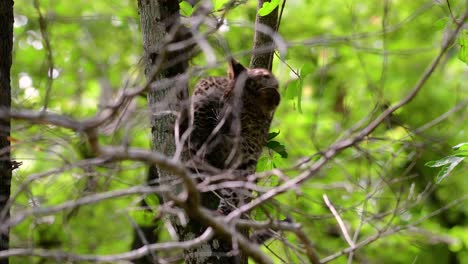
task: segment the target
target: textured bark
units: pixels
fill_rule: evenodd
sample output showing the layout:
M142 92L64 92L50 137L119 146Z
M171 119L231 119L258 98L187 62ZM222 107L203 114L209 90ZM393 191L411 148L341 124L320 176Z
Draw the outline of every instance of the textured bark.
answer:
M250 68L263 68L267 69L271 71L274 51L274 43L272 39L269 34L265 34L262 30L263 27L269 27L272 31L276 31L278 26L278 7L276 7L271 13L265 16L260 16L257 14L256 18L255 27L256 29L254 38L253 49L253 54L251 58L250 64ZM258 0L257 12L262 6L265 2L269 2L269 0ZM262 50L266 48L268 49L266 51Z
M187 64L183 63L174 65L161 70L156 74L152 73L156 63L160 56L166 57L164 61L169 61L167 54L163 54L165 37L171 29L171 25L178 23L179 7L177 1L165 0L156 1L154 0L138 0L138 4L142 31L145 69L145 73L148 81L155 81L176 76L177 74L182 73L186 70ZM153 149L169 156L173 154L175 150L175 145L173 131L174 117L167 115L162 116L151 117L152 144ZM137 248L146 243L155 243L159 239L156 233L158 223L153 223L146 226L139 226L140 235L135 231L132 247ZM170 105L175 105L181 98L167 96L173 86L169 85L165 89L151 90L147 93L148 106L151 110L158 103L164 102ZM160 179L171 179L173 176L158 168L151 166L148 173L147 184L152 185ZM149 263L155 263L154 254L136 260L136 263L142 264ZM181 97L186 97L187 91L186 86L185 91L181 92ZM141 205L145 206L144 200ZM145 236L142 240L141 235Z
M146 76L148 80L155 81L172 78L186 71L188 66L187 60L191 54L192 46L178 52L166 52L164 47L167 36L173 34L173 26L179 24L179 8L178 1L166 0L139 0L139 10L142 28ZM198 247L185 252L185 263L193 264L198 263L233 263L247 264L247 258L243 253L233 256L229 254L232 250L231 239L224 239L217 236L212 240ZM175 153L174 128L174 117L167 115L163 116L159 115L151 118L152 140L153 149L170 156ZM169 107L180 105L181 100L185 101L188 97L188 91L186 83L177 80L164 87L159 87L155 90L148 91L148 105L153 113L156 105L162 102ZM177 223L176 219L172 219L181 240L187 240L201 235L207 228L206 224L190 218L189 223L183 227ZM175 178L164 170L156 169L152 178L157 177L166 184L170 184ZM174 41L179 41L188 38L191 34L182 27L174 36ZM152 76L155 66L160 62L162 57L163 66L157 75ZM139 263L151 263L148 257L146 261L141 258ZM175 186L173 193L177 193L179 189Z
M13 13L13 0L2 0L0 3L0 110L9 110L11 106L11 97L10 72L12 61L13 29L13 24L14 20ZM0 213L4 210L8 210L7 219L9 218L9 209L5 207L9 199L10 193L12 169L12 165L10 153L10 143L9 139L10 135L10 120L0 120ZM9 248L9 230L0 230L0 250L5 250ZM0 259L0 264L6 264L10 261L7 259Z

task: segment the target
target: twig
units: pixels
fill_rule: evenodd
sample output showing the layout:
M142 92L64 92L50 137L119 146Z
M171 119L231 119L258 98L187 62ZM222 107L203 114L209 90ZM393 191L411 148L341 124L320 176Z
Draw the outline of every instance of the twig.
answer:
M43 42L45 47L47 60L47 78L46 91L44 100L43 111L46 111L47 109L50 97L50 93L52 88L53 81L53 77L54 63L52 50L47 29L47 21L42 14L40 10L39 0L34 0L34 7L38 15L39 26Z
M353 248L355 247L355 244L351 238L343 221L333 205L330 201L326 194L323 194L323 198L326 204L334 216L338 223L343 234L345 239L349 245Z

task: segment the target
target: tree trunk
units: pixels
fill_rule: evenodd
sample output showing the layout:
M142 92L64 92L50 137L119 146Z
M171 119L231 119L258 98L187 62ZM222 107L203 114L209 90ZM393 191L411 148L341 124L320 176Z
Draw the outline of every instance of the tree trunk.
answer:
M171 85L158 85L157 89L148 91L148 104L152 114L162 110L168 110L171 106L182 105L188 98L188 91L186 81L181 81L174 77L186 72L188 65L187 61L192 52L192 47L187 47L178 52L166 52L165 47L167 39L173 37L172 43L189 38L191 34L181 26L175 33L173 26L179 24L179 6L178 1L166 0L153 1L139 0L139 10L142 28L146 76L149 81L156 81L166 79ZM232 250L231 241L222 239L216 235L214 239L198 247L186 250L184 255L185 263L191 264L200 263L216 263L247 264L247 258L245 254L240 253L234 256L230 254ZM175 118L171 116L154 115L151 120L153 149L170 157L175 153L174 128ZM181 240L191 239L200 235L207 229L206 224L190 218L189 223L184 227L177 223L177 219L172 219ZM155 172L161 181L168 185L174 180L173 176L158 168ZM162 103L167 107L163 109L156 107ZM160 69L157 74L153 74L156 68ZM174 187L174 193L178 192L178 187ZM160 67L161 60L164 66Z
M186 71L189 64L185 61L168 66L178 54L166 54L165 50L166 38L173 28L173 26L177 26L179 22L179 6L178 1L166 0L138 0L138 5L142 32L144 55L145 73L146 77L149 82L172 78ZM151 115L152 149L164 154L169 157L173 155L175 151L174 130L175 116L165 115ZM187 85L179 82L174 82L169 85L165 85L156 89L150 89L147 94L148 106L152 114L163 109L156 110L157 105L163 104L169 106L177 105L181 100L186 101L188 97L188 92ZM135 231L132 248L136 248L140 247L146 243L154 243L158 241L157 228L160 223L152 223L145 226L139 226L139 232ZM147 179L147 185L156 185L161 179L166 182L171 182L174 176L167 172L156 167L150 166ZM152 254L135 260L137 264L158 263L155 258L156 254ZM145 206L144 201L142 201L142 206ZM174 91L174 89L179 89L179 91Z
M0 111L9 111L11 106L11 97L10 72L12 61L13 29L14 16L13 15L13 0L2 0L0 3ZM12 164L10 154L10 119L0 120L0 212L7 212L5 219L9 219L9 208L6 207L8 201L10 197L10 193L12 169ZM5 230L0 230L0 251L9 249L9 228ZM5 259L0 259L0 264L5 264L9 263L8 257Z
M274 43L270 35L266 33L264 29L268 28L273 31L277 31L278 23L278 12L279 8L277 7L270 13L266 16L262 16L258 15L258 10L262 7L265 2L270 2L267 0L258 0L256 21L255 24L255 33L253 47L253 54L251 58L250 64L250 68L264 68L272 71L272 66L274 50Z

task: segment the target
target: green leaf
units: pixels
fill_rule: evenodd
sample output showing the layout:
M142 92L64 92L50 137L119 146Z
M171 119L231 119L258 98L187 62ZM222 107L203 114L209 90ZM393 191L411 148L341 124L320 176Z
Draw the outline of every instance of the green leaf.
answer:
M299 79L294 80L289 83L286 89L286 91L285 98L290 99L296 99L297 101L297 106L298 110L302 115L302 90L304 82L304 78L313 73L315 69L315 65L312 63L307 63L302 66L299 71L299 75L300 75Z
M191 16L193 12L193 8L191 4L185 1L183 1L179 3L180 11L181 9L181 14L184 16L189 17Z
M450 21L448 17L443 17L443 18L436 20L433 24L433 25L436 30L440 30L444 29L449 21Z
M425 166L432 167L441 167L458 161L459 157L451 156L450 156L434 161L430 161L425 164Z
M297 101L298 112L302 113L302 107L301 103L302 99L302 91L303 83L302 79L297 79L290 82L289 83L286 88L285 98L288 99L296 99Z
M270 0L272 1L263 3L262 7L258 10L258 14L261 16L265 16L269 14L279 5L280 1L281 0Z
M130 215L135 222L139 225L144 226L144 225L148 225L153 221L154 217L154 213L151 212L146 210L136 210L130 212Z
M271 140L280 134L280 131L276 132L270 132L268 135L267 141L270 141Z
M225 4L229 2L229 0L213 0L213 7L215 11L221 9Z
M452 148L455 150L468 150L468 142L462 142L464 143L457 144L457 145Z
M460 34L458 38L458 43L460 46L459 56L458 56L460 60L464 62L468 65L468 30L463 30Z
M454 156L459 157L468 157L468 151L459 151L461 152L456 152L454 155Z
M271 149L281 155L282 158L287 158L288 156L288 154L284 145L283 145L277 141L270 141L267 143L267 147L270 149Z
M278 153L274 153L271 158L272 169L275 168L279 168L287 166L287 165L284 160L286 158L282 156L282 155ZM286 154L287 156L287 153Z
M297 105L299 113L303 114L302 109L302 94L303 80L301 79L297 84L296 82L297 99Z
M308 64L304 64L302 68L300 70L300 75L301 79L303 79L309 75L309 74L313 73L315 69L315 65L311 63L306 63Z
M260 172L265 171L272 169L271 166L270 158L267 156L263 156L265 157L262 157L258 160L256 168L256 171Z
M147 195L144 199L144 200L148 206L156 206L160 204L159 199L156 194L151 194Z
M442 168L439 172L436 177L436 183L438 184L448 176L452 171L460 162L464 160L464 158L458 157L452 157L454 158L450 164L443 167Z
M300 79L296 79L288 83L287 87L286 88L285 98L288 99L293 99L297 96L298 90L297 92L298 86L297 82L298 84L300 81Z

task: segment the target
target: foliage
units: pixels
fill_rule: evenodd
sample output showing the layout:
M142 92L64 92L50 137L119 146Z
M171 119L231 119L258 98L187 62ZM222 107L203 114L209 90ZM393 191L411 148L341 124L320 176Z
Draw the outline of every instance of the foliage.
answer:
M429 167L442 167L438 174L437 175L436 182L439 183L451 173L453 169L463 161L468 155L468 143L461 143L453 147L453 148L456 152L452 155L443 158L439 160L427 162L425 165Z
M348 247L335 218L323 201L324 193L330 198L357 243L378 233L383 236L354 252L353 263L447 263L452 259L468 264L468 208L466 204L468 191L467 164L463 161L468 151L466 143L457 145L453 154L448 147L467 140L467 30L463 30L415 99L391 115L362 142L345 150L331 160L313 177L253 212L253 218L260 220L290 216L301 225L323 259ZM258 165L258 170L272 173L261 182L265 187L274 187L305 172L334 141L353 135L391 105L405 96L418 80L426 67L438 53L446 35L455 27L454 19L466 12L466 1L452 1L451 9L443 1L328 1L292 0L286 2L279 32L288 45L287 53L275 57L273 71L280 81L282 100L273 123L267 148ZM41 0L38 11L31 0L15 5L14 63L12 71L13 103L15 109L42 110L46 101L50 111L81 119L90 117L116 96L119 89L135 87L145 82L141 62L142 46L137 1L71 1ZM16 193L12 216L37 208L56 205L88 195L135 186L145 181L146 165L129 161L109 164L93 159L84 146L83 135L50 125L33 125L15 119L12 137L14 159L24 163L14 174L12 193ZM29 215L26 220L12 228L11 246L56 249L85 254L108 254L128 251L133 238L132 224L153 221L160 210L156 196L132 195L70 209L51 215ZM253 35L253 22L257 13L255 1L246 1L224 15L223 7L230 1L213 1L213 16L224 16L226 22L208 40L219 60L225 62L226 45L240 61L247 61ZM130 117L103 128L99 139L102 144L149 148L150 131L145 98L141 97L129 107ZM277 240L263 248L278 263L306 263L296 236L288 233L289 245ZM267 15L282 2L273 0L264 4L257 14ZM180 1L182 15L189 17L197 10L186 1ZM15 257L11 263L56 263L32 258ZM201 52L191 63L193 68L207 65L206 56ZM42 34L37 13L44 15L47 22L46 35ZM141 210L137 205L143 198L153 210ZM203 74L223 74L222 65ZM162 230L161 241L171 240L170 231ZM344 255L332 263L347 263L349 255ZM285 176L275 176L272 169L284 169ZM384 2L390 2L389 12L384 14ZM97 162L92 166L78 162L83 160ZM399 236L389 232L400 228ZM53 57L53 64L46 58ZM192 76L192 82L200 76Z
M458 43L460 46L459 56L460 60L468 64L468 30L463 30L458 39Z
M271 13L274 9L278 7L280 3L280 0L272 0L269 2L264 2L262 6L258 11L258 14L261 16L265 16Z

